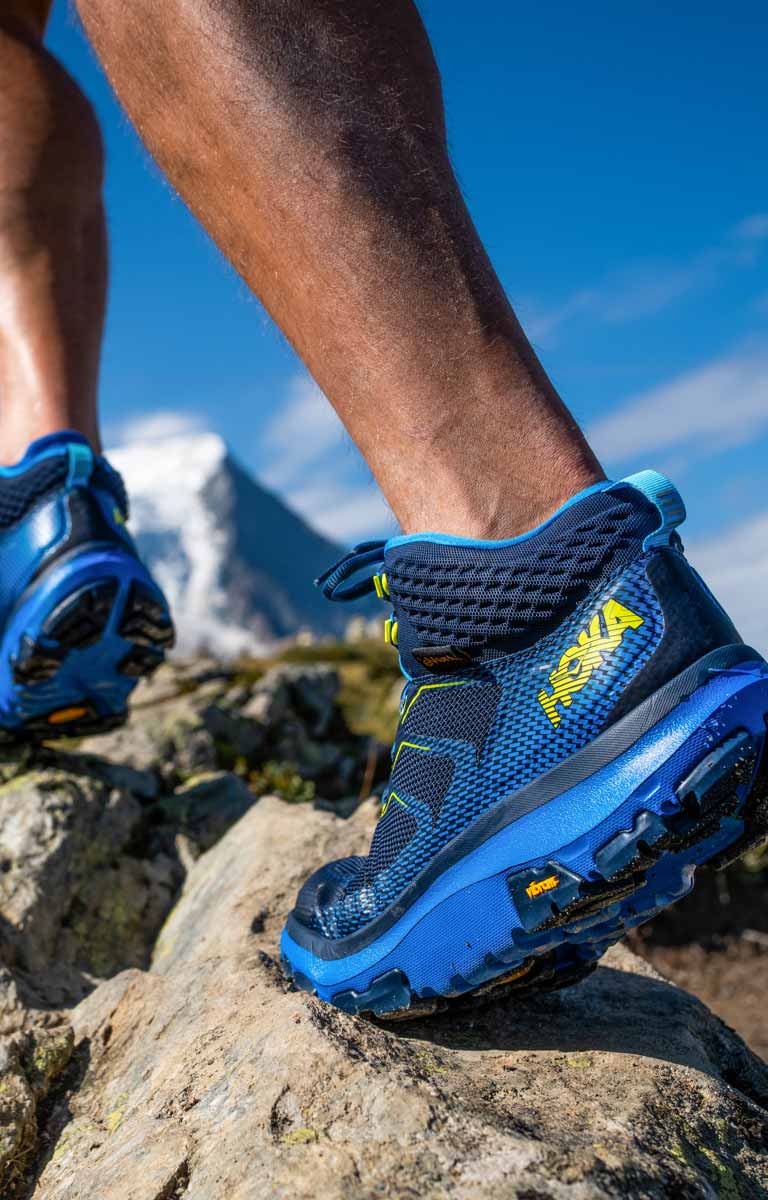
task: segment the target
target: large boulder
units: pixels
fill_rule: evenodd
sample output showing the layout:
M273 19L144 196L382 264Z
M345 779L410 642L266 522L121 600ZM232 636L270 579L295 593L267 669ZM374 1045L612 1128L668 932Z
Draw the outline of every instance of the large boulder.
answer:
M155 937L181 883L181 873L174 859L161 851L152 856L135 853L143 840L147 807L155 800L156 784L151 774L77 755L40 756L40 766L17 775L0 787L0 962L33 978L38 993L52 1006L80 999L95 977L101 978L130 965L145 966Z
M72 1014L81 1071L46 1107L30 1194L37 1200L270 1200L281 1197L344 1200L390 1197L544 1200L629 1197L749 1199L767 1194L768 1070L701 1004L668 983L624 949L613 950L592 978L571 991L391 1028L347 1016L286 987L275 959L280 926L300 879L325 858L361 851L369 835L374 812L368 804L350 821L266 797L191 867L182 896L159 938L151 971L130 970L100 985Z

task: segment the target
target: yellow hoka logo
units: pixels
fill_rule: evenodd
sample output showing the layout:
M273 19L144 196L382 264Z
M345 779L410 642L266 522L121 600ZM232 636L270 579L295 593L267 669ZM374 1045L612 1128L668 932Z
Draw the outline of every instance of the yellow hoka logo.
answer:
M552 875L541 881L533 880L526 889L526 894L532 899L546 892L556 889L560 883L558 875Z
M602 608L592 619L588 627L580 632L576 643L564 653L557 668L548 677L553 690L550 695L545 689L539 693L538 700L555 729L561 723L562 715L558 707L566 708L571 705L573 695L583 689L589 681L594 671L603 665L605 657L613 653L621 643L628 629L636 629L644 623L643 618L612 598Z

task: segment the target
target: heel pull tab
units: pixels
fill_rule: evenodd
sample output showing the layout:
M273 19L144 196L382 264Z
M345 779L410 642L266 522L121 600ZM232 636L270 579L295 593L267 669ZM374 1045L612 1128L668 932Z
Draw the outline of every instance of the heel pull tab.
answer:
M682 498L672 482L664 475L652 469L648 469L631 475L617 483L614 487L630 486L642 493L654 506L659 513L660 524L656 531L646 537L643 544L643 551L670 545L676 529L685 521L687 513Z
M85 486L90 482L94 466L94 457L90 446L85 443L69 443L67 448L69 465L66 484L67 490Z

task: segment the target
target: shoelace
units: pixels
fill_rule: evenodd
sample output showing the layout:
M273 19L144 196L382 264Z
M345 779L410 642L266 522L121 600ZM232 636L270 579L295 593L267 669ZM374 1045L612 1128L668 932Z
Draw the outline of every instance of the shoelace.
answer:
M345 602L359 599L371 593L381 594L375 581L381 577L378 573L370 574L356 581L352 578L365 568L373 566L384 567L383 551L386 544L384 540L365 541L356 546L314 581L327 600Z
M382 570L384 565L383 552L386 542L381 540L363 542L357 545L314 582L328 600L345 602L356 600L373 593L381 600L390 601L390 592L386 574ZM398 647L398 623L394 610L384 624L384 639L386 644ZM373 566L378 568L374 573L365 575L362 579L355 580L354 575Z

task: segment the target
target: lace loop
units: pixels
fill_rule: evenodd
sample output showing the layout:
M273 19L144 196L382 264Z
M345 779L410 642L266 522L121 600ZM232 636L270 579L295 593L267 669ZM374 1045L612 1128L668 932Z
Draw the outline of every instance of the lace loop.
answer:
M361 579L349 583L348 580L366 567L383 565L384 540L365 541L357 545L316 580L315 584L327 600L345 602L355 600L374 592L375 586L373 575L368 575Z

